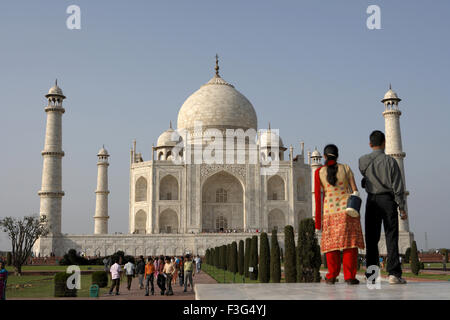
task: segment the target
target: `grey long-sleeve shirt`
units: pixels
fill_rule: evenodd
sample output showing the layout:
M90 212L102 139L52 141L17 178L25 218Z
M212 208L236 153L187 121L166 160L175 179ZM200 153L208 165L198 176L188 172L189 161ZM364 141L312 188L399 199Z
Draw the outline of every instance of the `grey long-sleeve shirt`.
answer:
M359 169L361 173L366 179L366 186L365 188L368 193L375 194L391 192L395 195L395 201L398 205L400 210L404 210L405 202L404 197L405 193L405 189L402 176L401 171L396 160L390 156L385 154L383 150L376 150L371 153L363 156L359 159Z

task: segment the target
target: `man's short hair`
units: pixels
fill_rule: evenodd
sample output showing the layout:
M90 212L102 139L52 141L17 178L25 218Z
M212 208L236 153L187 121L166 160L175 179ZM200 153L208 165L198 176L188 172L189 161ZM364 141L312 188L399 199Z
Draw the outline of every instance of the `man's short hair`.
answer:
M370 136L370 142L373 147L377 147L382 145L385 141L385 136L383 132L378 130L376 130L372 132Z

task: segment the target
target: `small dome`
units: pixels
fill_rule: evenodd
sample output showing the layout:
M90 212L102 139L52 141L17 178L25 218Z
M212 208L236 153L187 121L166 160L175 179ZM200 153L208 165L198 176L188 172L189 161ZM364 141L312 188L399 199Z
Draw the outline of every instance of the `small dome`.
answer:
M98 154L98 156L109 156L108 152L107 151L103 146L99 151Z
M49 91L47 95L45 96L48 97L53 95L62 96L64 99L65 97L61 88L57 85L57 81L55 81L55 85L49 89Z
M396 93L392 90L391 86L390 85L389 89L384 96L384 98L382 100L383 103L390 100L398 102L401 101L401 100Z
M312 152L311 157L318 157L316 158L322 157L320 153L317 149L316 149Z
M176 146L176 144L182 141L182 137L175 138L179 135L177 134L176 134L175 130L171 128L169 128L169 129L163 132L159 137L157 141L157 147L172 147Z
M274 132L270 129L267 130L262 132L261 133L258 139L258 144L262 147L270 147L272 142L273 141L277 141L278 138L278 147L280 148L284 148L284 146L283 142L281 138L278 134Z

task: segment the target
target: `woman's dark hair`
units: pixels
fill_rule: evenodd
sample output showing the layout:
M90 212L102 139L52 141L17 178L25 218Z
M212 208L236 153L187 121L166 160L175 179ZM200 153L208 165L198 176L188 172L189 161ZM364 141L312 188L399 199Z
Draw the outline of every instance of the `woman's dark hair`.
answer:
M336 161L339 155L338 147L337 146L333 144L328 144L324 149L324 155L326 155L327 159L325 163L327 167L327 180L332 186L336 186L337 180L337 174L338 168L337 163L336 163L332 165L328 165L328 162L332 160Z

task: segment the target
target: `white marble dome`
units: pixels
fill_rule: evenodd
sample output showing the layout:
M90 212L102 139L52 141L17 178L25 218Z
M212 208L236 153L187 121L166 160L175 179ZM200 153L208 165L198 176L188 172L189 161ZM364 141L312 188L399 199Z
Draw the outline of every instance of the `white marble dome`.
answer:
M173 136L173 134L175 131L174 129L170 128L169 129L163 132L159 137L157 141L157 147L165 147L169 146L172 147L182 140L181 136L180 138L179 136L177 140L173 139L177 136Z
M99 156L108 156L108 154L107 150L103 147L99 150L98 155Z
M212 79L189 97L182 106L178 114L177 125L179 129L194 130L194 121L201 121L203 129L208 128L226 129L227 128L234 129L241 128L245 130L250 128L257 129L257 115L250 101L230 84L223 80L219 75L215 75Z

